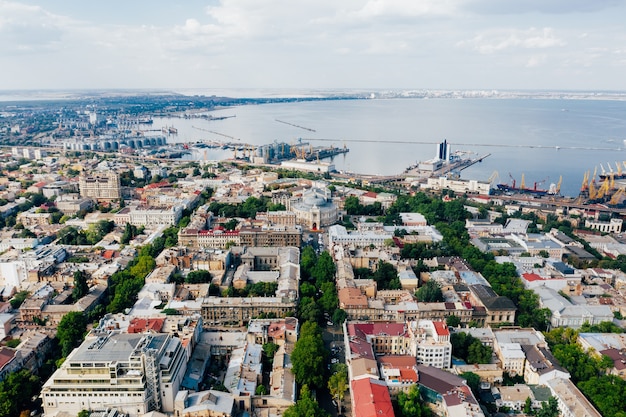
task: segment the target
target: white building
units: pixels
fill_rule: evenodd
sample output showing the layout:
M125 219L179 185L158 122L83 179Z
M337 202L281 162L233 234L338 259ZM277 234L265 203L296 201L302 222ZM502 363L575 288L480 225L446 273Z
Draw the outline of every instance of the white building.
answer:
M295 213L297 222L313 230L332 225L338 221L338 208L331 198L331 192L327 189L321 189L313 188L304 192L300 199L290 200L289 209Z
M43 386L41 395L46 416L53 416L61 412L77 415L80 411L115 407L122 412L132 416L138 416L153 411L173 412L175 399L185 372L187 359L179 339L165 334L124 334L114 332L98 336L89 337L69 355L63 364Z
M338 225L329 226L328 232L329 236L329 245L337 244L340 245L360 247L368 247L371 245L378 247L382 247L387 239L392 239L393 235L389 233L379 233L372 231L364 231L348 232L344 226Z
M451 367L452 348L449 330L444 322L425 320L421 320L417 322L411 322L409 328L409 332L412 333L410 352L415 355L418 363L431 366L442 369L447 369Z

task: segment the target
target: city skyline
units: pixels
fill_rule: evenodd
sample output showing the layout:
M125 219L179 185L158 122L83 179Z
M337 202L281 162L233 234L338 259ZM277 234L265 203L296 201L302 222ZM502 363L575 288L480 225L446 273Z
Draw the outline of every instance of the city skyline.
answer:
M620 20L626 10L626 2L621 0L586 1L582 0L524 1L471 0L383 1L271 1L234 0L169 2L147 1L92 3L70 0L48 3L40 0L0 1L0 50L3 56L0 86L2 90L27 89L232 89L236 88L287 89L388 88L607 90L626 90L626 80L621 76L626 66L626 33Z

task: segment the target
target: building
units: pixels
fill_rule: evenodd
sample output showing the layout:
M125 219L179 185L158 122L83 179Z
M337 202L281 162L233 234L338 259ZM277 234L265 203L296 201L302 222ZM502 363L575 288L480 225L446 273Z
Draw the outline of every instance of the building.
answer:
M432 178L428 178L428 179L426 184L422 184L419 188L438 190L449 189L457 193L464 194L462 193L485 195L489 195L491 190L491 184L488 182L484 182L476 180L450 179L444 177Z
M257 246L261 247L270 246L293 246L300 247L302 240L302 231L300 227L290 226L270 226L268 227L243 227L238 231L239 237L239 245L246 246Z
M322 227L330 226L338 221L338 210L337 205L331 200L331 192L327 189L322 190L313 187L312 189L306 190L300 198L290 200L290 210L294 212L298 223L312 230L316 230Z
M112 201L121 199L120 186L120 178L118 173L114 170L109 170L107 171L101 171L88 175L83 172L79 177L79 189L81 197L87 197L92 198L98 201Z
M130 416L137 416L152 411L174 412L174 401L187 366L187 358L179 339L166 334L127 334L111 332L88 338L70 354L62 365L43 386L41 394L45 415L52 416L61 412L77 415L80 411L113 407Z
M597 230L604 233L620 233L622 229L623 220L615 218L608 221L603 221L592 219L585 219L585 227Z
M57 207L60 211L69 216L72 216L76 214L81 211L88 211L94 206L94 202L91 198L81 197L77 194L66 194L58 197L55 201Z
M229 417L233 414L235 402L234 394L212 390L197 392L190 392L186 390L180 390L176 396L175 401L175 417Z
M371 378L364 378L351 381L351 389L352 409L354 417L366 417L377 416L394 417L394 413L388 388L384 382Z
M411 322L408 328L409 333L411 337L411 352L416 358L418 363L440 368L450 369L452 354L452 346L450 340L450 333L445 322L426 320L421 320L417 322Z
M176 225L182 216L183 209L183 205L175 205L167 208L160 208L139 206L135 207L125 207L114 215L115 223L119 225L123 225L128 223L135 226L145 226L149 227L160 226L169 226Z
M593 406L576 386L573 382L568 379L555 378L547 382L547 384L553 396L557 398L560 416L567 417L601 417L601 415Z

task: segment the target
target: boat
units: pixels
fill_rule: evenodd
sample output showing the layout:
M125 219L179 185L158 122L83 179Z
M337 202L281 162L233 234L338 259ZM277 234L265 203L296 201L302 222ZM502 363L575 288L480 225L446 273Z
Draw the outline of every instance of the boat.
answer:
M539 196L543 196L550 193L550 190L542 189L537 186L538 182L534 182L532 189L525 186L524 177L522 173L521 186L516 186L516 180L512 178L512 185L505 183L501 183L496 185L497 189L502 192L506 192L523 194L530 194Z
M536 185L532 188L526 188L516 187L515 185L503 184L497 184L497 189L503 192L508 192L524 194L530 194L542 196L548 194L549 190L537 188Z

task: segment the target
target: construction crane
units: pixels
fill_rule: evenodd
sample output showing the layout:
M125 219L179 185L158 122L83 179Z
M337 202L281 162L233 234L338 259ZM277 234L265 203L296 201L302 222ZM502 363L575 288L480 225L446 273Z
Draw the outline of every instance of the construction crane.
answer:
M596 190L595 183L594 181L590 181L589 184L589 199L593 200L594 198L595 200L597 192Z
M621 164L618 162L616 162L617 174L617 175L621 177L622 175L622 164Z
M581 186L581 192L583 192L587 190L588 188L589 178L590 172L588 171L586 172L585 172ZM560 179L559 183L559 185L561 181ZM562 180L562 177L561 178Z
M598 190L598 192L596 196L596 199L601 199L608 195L610 185L610 181L611 180L605 179Z
M493 184L499 176L498 172L496 171L494 171L488 179L487 181L489 184Z
M280 123L284 124L298 128L312 132L316 132L316 130L302 126L295 124L287 122L281 120L275 119L275 121Z
M617 192L613 194L609 203L611 205L617 205L619 204L624 193L624 189L622 188L621 188L617 190Z

